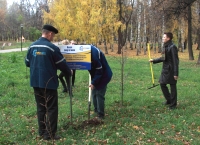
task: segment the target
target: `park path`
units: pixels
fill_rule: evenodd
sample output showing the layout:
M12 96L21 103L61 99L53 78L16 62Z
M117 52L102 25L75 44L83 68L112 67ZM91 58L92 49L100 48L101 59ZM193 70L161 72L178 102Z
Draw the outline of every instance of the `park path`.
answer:
M4 50L0 50L0 53L4 53L15 52L21 51L21 48L16 48L14 49L10 49ZM28 49L29 48L22 48L22 51L24 51Z
M4 53L15 52L21 51L21 48L16 48L12 49L0 50L0 53ZM25 51L29 48L22 48L22 51ZM53 44L58 45L58 42L53 42Z

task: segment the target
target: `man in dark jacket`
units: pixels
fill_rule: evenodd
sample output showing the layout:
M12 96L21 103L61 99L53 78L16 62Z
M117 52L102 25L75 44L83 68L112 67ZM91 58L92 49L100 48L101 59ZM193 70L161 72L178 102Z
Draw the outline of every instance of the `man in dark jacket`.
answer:
M91 66L91 70L89 70L91 77L91 85L90 85L92 92L92 96L94 108L94 110L97 114L99 119L103 119L105 115L104 110L105 92L106 94L107 85L110 81L112 77L112 72L110 67L108 64L106 59L104 55L99 49L92 45L91 46L91 62L92 60Z
M178 78L178 69L179 64L178 51L177 47L172 43L173 34L169 32L168 33L164 33L163 38L164 47L162 53L162 57L155 59L151 59L148 61L155 63L163 62L163 65L161 75L159 80L161 88L161 89L166 100L166 102L164 102L164 105L169 105L169 109L175 109L177 105L177 89L176 85ZM169 91L167 86L165 85L170 84L171 94Z
M33 86L37 108L37 113L39 129L39 135L45 140L55 139L56 140L60 139L60 137L56 135L57 128L58 114L58 96L57 89L59 84L58 80L57 71L58 69L71 77L71 71L69 68L65 59L61 53L59 48L53 44L51 42L56 34L59 33L57 29L50 25L43 25L42 36L38 40L31 44L28 50L27 55L25 61L26 66L30 68L30 84L32 88Z

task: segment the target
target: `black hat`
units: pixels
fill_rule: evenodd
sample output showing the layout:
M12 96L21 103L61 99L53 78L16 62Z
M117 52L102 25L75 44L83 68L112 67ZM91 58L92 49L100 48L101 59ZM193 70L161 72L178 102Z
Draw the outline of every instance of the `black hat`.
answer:
M47 25L44 25L42 29L44 29L55 33L56 35L58 32L58 30L54 27L50 25L46 24Z

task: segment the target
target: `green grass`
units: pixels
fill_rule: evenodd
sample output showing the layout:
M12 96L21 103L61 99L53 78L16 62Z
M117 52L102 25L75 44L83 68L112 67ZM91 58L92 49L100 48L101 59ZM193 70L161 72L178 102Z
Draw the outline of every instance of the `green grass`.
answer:
M177 85L178 89L178 109L174 110L168 110L162 103L164 99L159 86L149 90L147 88L151 86L151 77L148 56L145 58L137 59L137 57L127 59L125 64L124 79L124 90L123 107L121 103L121 91L120 58L114 57L107 57L113 72L113 77L111 82L109 83L106 95L106 117L103 124L96 126L87 126L84 128L77 128L83 121L87 120L88 98L88 71L77 71L76 76L75 87L73 90L73 124L70 124L70 100L68 95L63 94L61 84L58 89L59 95L59 111L58 134L64 138L60 141L56 141L57 145L67 145L74 144L81 145L85 144L90 145L104 144L121 145L125 144L129 145L138 144L166 145L199 144L200 140L200 123L199 119L200 115L199 104L199 89L198 89L200 77L198 74L200 69L195 63L197 61L190 61L180 60L180 67L179 80ZM33 94L33 90L29 85L29 68L27 69L24 64L24 58L27 52L12 52L14 53L0 54L0 109L1 113L0 120L0 144L14 144L21 145L52 144L52 141L46 142L38 139L36 111L36 106ZM162 64L153 65L155 80L156 84L159 77Z

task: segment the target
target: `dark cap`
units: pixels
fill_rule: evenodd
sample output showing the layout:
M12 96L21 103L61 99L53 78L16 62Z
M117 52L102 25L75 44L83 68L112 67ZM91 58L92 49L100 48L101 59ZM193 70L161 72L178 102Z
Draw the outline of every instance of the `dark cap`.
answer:
M54 27L50 25L46 24L47 25L44 25L42 29L44 29L55 33L56 35L58 32L58 30Z

